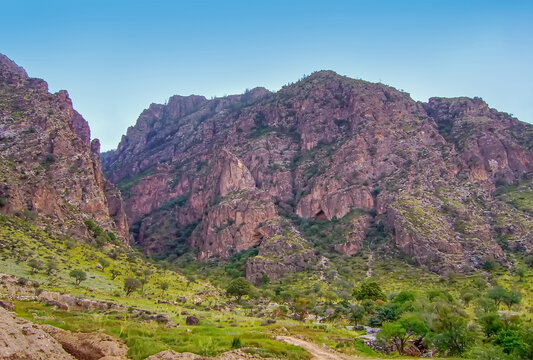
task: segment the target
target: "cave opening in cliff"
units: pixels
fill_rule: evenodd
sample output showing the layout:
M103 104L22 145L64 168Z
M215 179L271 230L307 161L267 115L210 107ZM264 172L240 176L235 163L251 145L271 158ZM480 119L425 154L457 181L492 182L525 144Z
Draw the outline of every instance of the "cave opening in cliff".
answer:
M323 210L320 210L317 214L316 212L315 219L321 221L326 221L328 220Z

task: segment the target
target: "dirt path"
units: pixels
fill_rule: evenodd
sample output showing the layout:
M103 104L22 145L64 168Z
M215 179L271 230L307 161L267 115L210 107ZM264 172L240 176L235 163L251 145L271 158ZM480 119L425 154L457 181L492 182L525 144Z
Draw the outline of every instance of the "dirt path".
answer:
M312 354L313 358L314 359L339 360L343 360L362 359L360 358L354 357L336 352L326 347L300 339L292 337L286 336L278 336L276 339L292 345L300 346Z
M374 358L362 357L344 354L335 351L327 347L316 344L308 341L293 337L289 336L279 336L275 339L286 343L304 348L306 350L312 355L312 359L337 360L378 360L378 358ZM416 359L408 358L403 360L419 360L420 358Z

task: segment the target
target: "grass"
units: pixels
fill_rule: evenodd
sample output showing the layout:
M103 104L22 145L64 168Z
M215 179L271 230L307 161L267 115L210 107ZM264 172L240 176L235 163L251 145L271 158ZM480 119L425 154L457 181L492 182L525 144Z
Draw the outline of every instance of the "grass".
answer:
M274 315L266 310L264 315L255 315L257 304L282 304L286 306L297 296L306 296L317 302L335 305L344 298L351 299L353 290L366 280L369 249L351 258L338 254L328 254L329 264L325 267L288 275L280 281L273 281L255 289L256 300L246 301L234 308L226 307L228 299L218 285L223 288L227 280L243 271L248 252L244 252L225 262L194 262L189 272L205 279L194 280L179 273L157 266L134 251L112 244L98 248L70 239L58 237L21 219L0 217L0 271L38 281L43 289L75 294L166 314L177 327L171 327L130 317L129 311L63 311L35 302L16 302L16 312L24 318L39 323L46 323L69 330L86 332L101 331L123 339L130 349L129 355L134 359L141 359L163 350L172 349L178 352L192 352L204 356L211 356L231 350L235 338L239 338L242 348L251 348L250 352L264 356L288 359L309 359L309 354L301 348L276 341L275 335L300 336L319 344L323 344L347 354L374 357L385 357L363 345L360 341L347 341L363 333L346 329L348 321L343 317L321 324L305 323L281 317L273 325L261 326L262 321ZM374 248L373 275L370 280L378 282L388 295L406 289L416 289L421 292L432 289L443 289L459 300L461 291L472 286L475 277L462 275L442 277L410 265L400 258L377 256ZM504 268L483 275L508 288L519 287L524 294L521 312L533 313L532 268L527 268L523 281ZM136 292L126 298L122 288L125 277L142 277L146 271L150 273L144 292ZM44 270L33 274L27 262L34 258L46 263L50 258L57 262L58 270L50 276ZM67 274L76 267L87 272L89 278L77 287ZM200 326L186 326L182 310L200 318ZM111 264L101 271L95 267L100 258L107 260ZM170 288L163 293L159 286L160 281L170 282ZM111 268L119 270L122 274L114 280L111 279ZM522 266L522 259L517 255L511 260L518 266ZM473 315L473 303L466 310ZM161 299L172 303L159 303Z

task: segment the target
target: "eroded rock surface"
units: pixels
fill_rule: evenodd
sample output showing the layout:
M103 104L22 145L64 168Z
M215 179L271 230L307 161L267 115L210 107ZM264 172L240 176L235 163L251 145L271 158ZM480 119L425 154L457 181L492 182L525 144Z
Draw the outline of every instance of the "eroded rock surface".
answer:
M0 358L6 360L47 360L51 359L64 360L74 360L76 359L65 351L59 342L45 332L37 325L18 317L13 313L0 307Z
M22 215L50 225L68 235L86 236L87 232L83 220L92 219L107 231L112 231L126 242L129 236L127 224L120 197L114 186L103 178L100 156L100 145L97 139L91 142L89 126L82 116L73 109L72 103L66 90L51 94L45 81L28 77L25 71L0 53L0 196L1 202L0 213L12 215Z
M148 252L177 256L194 249L202 258L227 257L247 248L258 247L258 259L249 259L249 279L256 279L264 270L277 277L283 253L273 255L268 239L285 237L285 231L271 224L289 221L291 233L312 248L305 235L294 232L302 221L327 224L345 220L355 211L367 215L345 227L346 232L330 248L350 256L361 252L366 242L380 236L420 265L439 272L451 269L469 271L490 257L505 263L505 253L499 238L509 239L504 247L533 251L533 243L528 233L531 214L519 209L512 209L494 193L497 186L527 181L533 174L533 127L488 107L481 99L457 98L453 99L433 98L427 103L414 102L407 93L387 86L347 78L328 71L320 71L273 94L259 87L244 94L209 100L199 97L173 97L167 105L151 105L122 139L117 150L104 155L104 170L126 197L126 209L135 239ZM295 271L302 266L292 266L282 271ZM513 223L508 229L494 224ZM278 251L285 251L285 245L279 245Z

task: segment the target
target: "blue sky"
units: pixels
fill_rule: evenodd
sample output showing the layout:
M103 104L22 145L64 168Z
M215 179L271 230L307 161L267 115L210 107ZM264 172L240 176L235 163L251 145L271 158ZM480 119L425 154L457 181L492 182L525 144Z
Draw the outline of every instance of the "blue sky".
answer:
M141 111L154 102L163 103L172 95L200 94L209 97L243 92L247 88L262 86L274 90L316 70L329 69L344 75L388 84L408 92L417 100L425 101L432 96L481 96L493 107L513 114L523 121L533 122L533 1L514 0L502 1L455 0L441 1L322 1L234 0L144 1L52 0L42 1L6 0L2 2L0 28L0 51L25 68L31 76L46 79L52 91L67 89L77 110L89 121L93 136L101 140L103 150L115 148L128 126L133 125Z

